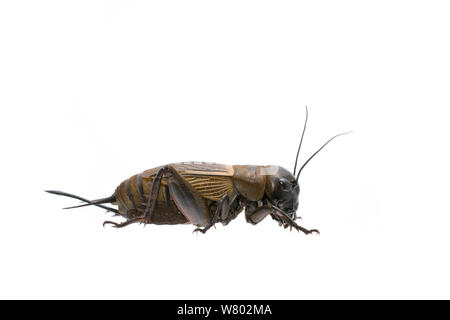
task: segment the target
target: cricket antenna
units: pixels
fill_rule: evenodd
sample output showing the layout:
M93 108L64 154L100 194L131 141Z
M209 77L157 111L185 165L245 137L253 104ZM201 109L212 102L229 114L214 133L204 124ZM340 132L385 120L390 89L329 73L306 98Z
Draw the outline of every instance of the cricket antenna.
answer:
M342 133L336 135L331 138L318 149L303 165L300 169L296 178L296 181L298 181L300 174L303 169L310 160L316 155L330 142L334 139L342 135L348 134L352 132L353 131L350 131Z
M308 110L307 106L305 106L306 110L306 115L305 119L304 126L300 142L297 153L294 168L293 173L294 177L296 173L296 169L299 155L303 139L306 128L306 126L308 118Z

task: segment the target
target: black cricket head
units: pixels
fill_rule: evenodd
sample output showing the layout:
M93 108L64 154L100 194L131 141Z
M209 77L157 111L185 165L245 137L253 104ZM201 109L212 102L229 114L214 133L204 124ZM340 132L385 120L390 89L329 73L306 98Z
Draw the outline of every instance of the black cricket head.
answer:
M300 188L297 180L295 176L289 171L282 167L277 167L277 169L274 173L267 177L266 181L266 185L265 192L267 197L272 205L278 208L287 214L293 219L295 219L299 203L298 198L299 198Z
M299 204L299 196L300 192L299 179L300 174L304 168L314 156L315 156L330 142L337 137L349 133L347 132L336 135L323 144L315 153L306 160L297 173L296 170L299 156L308 118L308 110L306 106L306 115L302 134L297 153L293 172L292 173L285 169L286 168L279 167L266 179L266 195L272 205L282 211L292 219L298 219L296 214ZM276 220L280 221L278 215L270 215Z

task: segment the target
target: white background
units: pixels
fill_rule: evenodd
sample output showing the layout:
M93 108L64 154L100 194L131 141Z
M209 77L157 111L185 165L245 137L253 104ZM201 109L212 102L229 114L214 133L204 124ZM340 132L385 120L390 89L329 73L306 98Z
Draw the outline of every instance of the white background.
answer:
M449 252L450 224L448 193L450 179L448 141L450 70L450 5L444 1L124 1L2 1L0 5L0 123L1 143L0 298L100 298L177 299L450 298ZM257 226L246 224L243 214L226 227L219 225L204 235L192 235L193 226L150 226L135 225L119 230L100 225L112 216L97 207L66 211L60 209L79 201L43 193L45 189L59 189L90 198L109 196L123 179L146 169L170 162L198 160L230 164L276 164L292 169L307 104L311 113L301 156L301 163L333 134L353 129L354 133L335 140L306 167L301 177L300 224L321 230L321 236L307 236L280 228L270 217Z

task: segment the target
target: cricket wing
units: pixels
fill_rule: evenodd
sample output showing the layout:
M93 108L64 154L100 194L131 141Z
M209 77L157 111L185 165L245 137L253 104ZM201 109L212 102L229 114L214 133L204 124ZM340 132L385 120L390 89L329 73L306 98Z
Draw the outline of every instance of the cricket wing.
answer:
M207 199L217 201L221 199L225 194L230 196L234 189L233 178L234 171L232 166L205 162L183 162L172 164L172 165L183 178L186 179L201 196ZM142 173L142 177L146 180L153 180L153 178L162 166L147 170ZM163 177L162 182L163 186L168 184Z

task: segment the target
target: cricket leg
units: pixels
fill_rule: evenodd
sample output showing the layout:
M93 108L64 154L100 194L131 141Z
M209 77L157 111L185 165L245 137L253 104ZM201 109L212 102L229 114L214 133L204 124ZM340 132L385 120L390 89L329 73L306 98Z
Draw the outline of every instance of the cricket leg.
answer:
M187 180L183 178L179 172L171 165L163 167L163 173L166 179L170 195L178 209L187 219L190 223L199 226L208 226L211 220L211 213L206 201L193 187Z
M220 215L221 216L227 216L230 209L229 200L229 199L228 195L224 195L218 203L214 214L209 223L206 227L202 228L197 228L192 232L200 232L204 234L207 231L218 221Z
M138 222L143 222L145 221L144 218L140 217L138 217L126 221L122 223L118 223L111 221L104 221L103 226L103 227L107 224L112 224L114 228L122 228L131 224Z
M259 207L257 203L250 203L246 208L245 214L246 220L249 223L255 225L259 223L264 219L271 213L271 211L268 207L264 205Z
M144 223L150 223L151 219L151 218L156 207L157 199L161 185L161 181L164 174L165 167L162 167L164 168L159 169L154 178L152 182L152 184L148 200L145 208L143 214L138 218L142 218L144 219Z
M274 206L270 206L271 214L273 214L277 216L281 221L285 227L285 228L290 227L296 229L297 231L301 231L306 234L317 233L315 234L320 234L319 230L315 229L311 229L309 230L299 225L293 220L284 212L280 209Z

